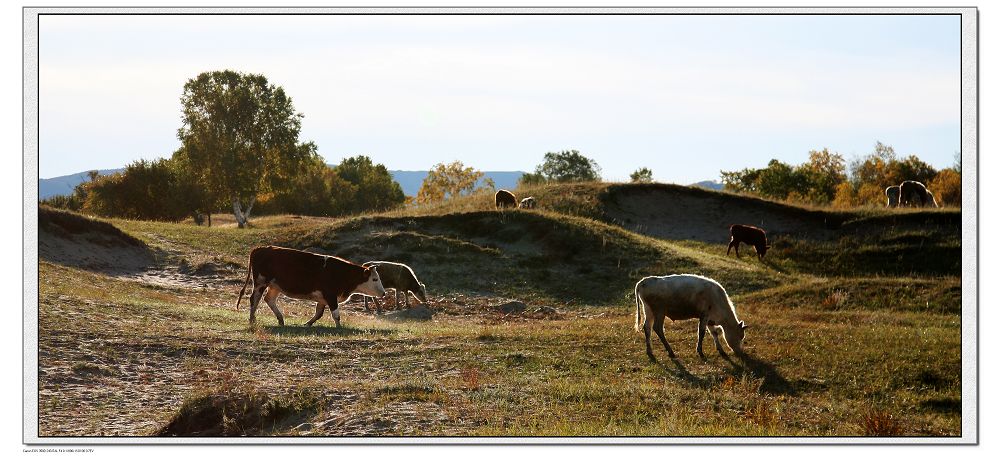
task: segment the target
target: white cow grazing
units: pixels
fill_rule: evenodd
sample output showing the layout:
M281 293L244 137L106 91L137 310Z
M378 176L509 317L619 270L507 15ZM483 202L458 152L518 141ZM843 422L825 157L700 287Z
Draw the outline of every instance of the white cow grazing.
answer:
M675 356L663 333L664 317L669 318L674 321L699 318L699 325L697 349L698 354L703 358L702 343L707 328L711 331L717 349L721 355L725 355L720 339L720 332L724 332L725 341L737 353L742 353L742 343L748 326L737 318L734 307L723 287L714 280L696 275L682 274L659 277L653 276L644 278L635 284L635 292L637 309L635 328L637 332L641 329L645 334L647 354L651 360L655 361L650 343L650 330L655 331L671 358Z

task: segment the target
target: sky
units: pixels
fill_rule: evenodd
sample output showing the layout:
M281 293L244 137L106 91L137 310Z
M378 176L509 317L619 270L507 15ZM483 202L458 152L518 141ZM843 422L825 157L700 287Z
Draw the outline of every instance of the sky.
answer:
M181 125L180 98L184 83L201 72L227 69L262 74L285 90L303 117L300 141L313 141L328 164L363 153L393 170L426 170L435 164L457 160L481 170L534 170L546 152L575 149L598 162L605 180L627 180L630 172L648 166L658 182L688 183L719 179L719 171L765 166L772 158L795 164L806 161L810 150L828 148L850 159L871 152L876 140L893 146L899 155L914 154L938 168L951 166L960 147L960 18L956 16L187 16L94 16L42 16L39 25L39 177L47 178L95 169L119 168L135 160L167 157L181 145L175 134Z

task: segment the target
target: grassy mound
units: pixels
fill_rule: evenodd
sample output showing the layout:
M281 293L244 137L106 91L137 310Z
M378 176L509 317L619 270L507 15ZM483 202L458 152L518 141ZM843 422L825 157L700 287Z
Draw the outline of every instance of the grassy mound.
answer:
M272 435L295 426L314 414L320 401L303 390L291 397L272 398L266 394L254 391L229 391L197 394L183 403L178 413L171 418L168 423L157 430L155 435L175 437L180 436L208 437L231 436L253 436Z
M409 264L434 295L449 292L476 292L564 303L603 304L629 302L634 283L644 276L677 273L696 273L713 277L737 293L758 290L786 282L788 278L759 265L736 263L719 256L681 247L632 233L621 228L588 219L547 212L479 212L403 217L376 216L351 219L328 226L289 232L282 244L302 249L310 248L344 257L353 261L390 260Z
M109 223L90 218L76 213L39 206L39 257L44 260L65 265L90 269L118 272L142 269L153 262L153 253L146 244Z

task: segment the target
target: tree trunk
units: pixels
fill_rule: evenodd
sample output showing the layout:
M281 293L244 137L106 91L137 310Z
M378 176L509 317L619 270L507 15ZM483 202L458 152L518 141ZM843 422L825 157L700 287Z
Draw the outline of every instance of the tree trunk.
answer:
M243 228L246 226L250 213L255 202L255 198L251 198L244 212L239 198L235 196L232 200L233 208L233 212L239 228Z
M211 212L210 210L207 214L208 227L211 227L212 225Z

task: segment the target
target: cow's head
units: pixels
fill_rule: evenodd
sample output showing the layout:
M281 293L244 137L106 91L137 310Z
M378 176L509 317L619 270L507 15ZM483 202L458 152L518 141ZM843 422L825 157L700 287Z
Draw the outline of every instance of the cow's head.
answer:
M749 326L742 321L738 321L737 326L723 326L726 341L733 350L738 353L743 353L742 346L745 337L745 331Z
M427 302L426 293L426 288L425 284L421 283L418 282L419 286L419 290L413 292L414 294L421 303L425 303Z
M762 257L763 257L771 246L772 245L766 244L762 246L756 246L754 247L756 252Z
M383 286L376 266L372 266L368 267L364 267L363 278L364 280L356 286L353 292L364 295L381 298L385 296L386 292Z

